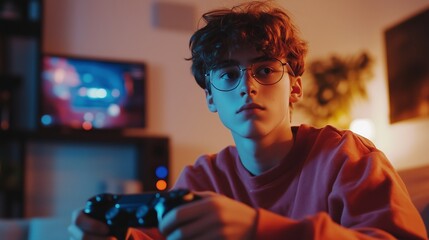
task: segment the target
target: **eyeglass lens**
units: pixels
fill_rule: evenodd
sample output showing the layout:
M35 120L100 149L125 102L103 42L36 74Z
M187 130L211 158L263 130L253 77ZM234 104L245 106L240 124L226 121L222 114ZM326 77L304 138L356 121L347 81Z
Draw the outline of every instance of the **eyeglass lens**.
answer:
M210 75L210 80L212 85L219 90L226 91L231 90L237 87L243 75L246 70L250 70L253 78L258 82L263 85L271 85L277 83L283 77L284 71L284 64L280 61L276 59L272 59L253 63L249 68L245 68L241 69L238 65L231 65L215 68L211 70Z

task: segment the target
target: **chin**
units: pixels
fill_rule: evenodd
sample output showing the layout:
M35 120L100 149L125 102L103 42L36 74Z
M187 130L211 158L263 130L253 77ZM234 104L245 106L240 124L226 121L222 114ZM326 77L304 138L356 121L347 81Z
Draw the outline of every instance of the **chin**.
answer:
M267 124L267 122L262 123L260 122L252 122L244 123L237 128L233 129L230 129L232 133L243 138L251 139L255 139L255 140L264 138L270 135L276 136L278 137L287 135L287 131L290 130L290 124L285 123L285 121L281 121L277 123L271 121L271 124Z
M251 126L253 127L244 127L244 126L238 129L232 130L233 134L239 136L243 138L252 139L259 139L264 137L268 135L270 131L269 131L266 129L259 127Z

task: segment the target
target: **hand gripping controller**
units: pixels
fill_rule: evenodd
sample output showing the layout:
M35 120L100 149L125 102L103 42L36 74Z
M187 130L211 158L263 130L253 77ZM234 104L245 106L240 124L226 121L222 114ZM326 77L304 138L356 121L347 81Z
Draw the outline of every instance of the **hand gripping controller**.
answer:
M165 214L175 207L200 199L200 197L185 189L179 189L166 192L123 195L116 195L107 193L96 195L88 200L83 211L86 214L94 218L107 224L110 230L110 235L117 237L120 240L125 238L129 227L140 227L144 228L157 227L159 222Z

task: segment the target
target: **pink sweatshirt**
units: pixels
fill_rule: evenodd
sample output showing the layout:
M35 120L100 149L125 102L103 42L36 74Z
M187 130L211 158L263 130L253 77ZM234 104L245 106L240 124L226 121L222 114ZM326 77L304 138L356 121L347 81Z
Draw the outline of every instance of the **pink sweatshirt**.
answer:
M422 219L410 199L404 184L383 153L369 141L349 131L340 131L332 127L317 129L302 124L299 128L293 128L295 135L295 142L291 151L280 165L258 176L252 176L241 164L236 148L232 146L226 148L217 154L201 156L193 166L185 167L174 188L186 188L196 191L211 191L219 193L258 209L257 232L257 239L390 239L427 239L426 231Z

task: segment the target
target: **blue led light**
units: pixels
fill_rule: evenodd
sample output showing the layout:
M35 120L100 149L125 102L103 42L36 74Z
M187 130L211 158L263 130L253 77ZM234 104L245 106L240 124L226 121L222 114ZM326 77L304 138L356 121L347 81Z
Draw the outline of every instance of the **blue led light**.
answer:
M163 179L167 177L168 173L168 169L164 166L158 166L155 171L157 177Z
M52 116L47 114L46 114L42 116L41 119L41 123L46 126L48 126L52 124L53 122Z

